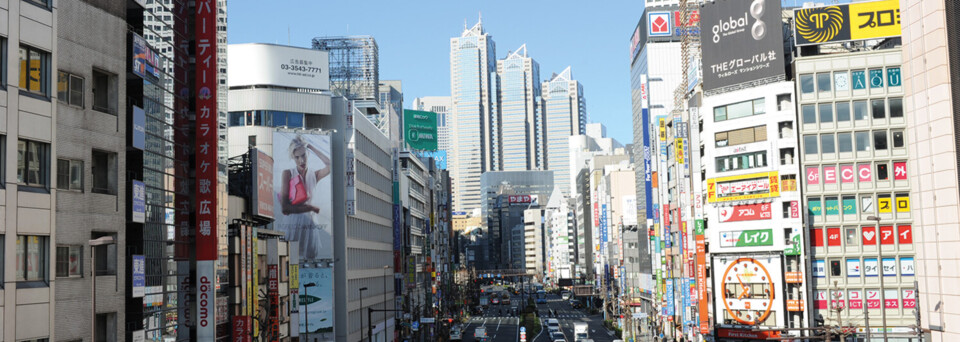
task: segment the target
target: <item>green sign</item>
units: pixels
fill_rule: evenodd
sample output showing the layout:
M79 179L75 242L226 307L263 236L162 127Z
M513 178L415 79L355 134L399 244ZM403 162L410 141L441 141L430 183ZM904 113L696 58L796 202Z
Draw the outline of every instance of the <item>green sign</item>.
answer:
M788 256L793 256L800 255L801 247L801 234L795 234L791 239L791 245L785 249L784 254Z
M900 72L900 68L887 68L887 80L888 86L892 87L896 87L901 86L902 81Z
M422 151L436 151L438 147L437 118L437 114L433 112L420 111L404 109L404 139L411 149Z
M740 232L736 243L736 247L773 246L773 236L772 229L761 229L759 230L748 230Z
M869 69L869 80L870 88L883 88L884 84L883 69Z
M842 201L842 210L844 215L853 215L857 213L856 206L856 199L852 197L850 198L844 198Z
M866 89L865 72L861 70L859 71L852 71L851 76L852 74L852 79L853 89L857 90Z
M703 235L704 233L704 221L701 219L697 219L695 222L695 232L694 230L695 235Z
M840 209L838 200L835 198L827 198L825 202L825 205L826 215L830 216L833 215L839 215Z
M810 213L816 216L820 216L822 213L822 208L820 199L809 199L808 202L808 209Z

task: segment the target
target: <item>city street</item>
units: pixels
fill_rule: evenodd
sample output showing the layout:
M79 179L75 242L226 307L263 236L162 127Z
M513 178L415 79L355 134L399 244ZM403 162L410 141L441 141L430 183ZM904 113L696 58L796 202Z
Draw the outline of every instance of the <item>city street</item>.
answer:
M603 326L603 318L601 314L593 315L589 315L582 311L578 310L572 308L568 301L564 301L559 295L548 294L547 298L548 304L538 304L539 315L542 322L549 318L556 318L560 321L561 330L565 337L566 341L573 341L574 333L574 323L580 322L584 322L588 324L589 334L589 338L597 342L607 342L612 341L617 338L607 331ZM534 342L546 342L551 341L545 327L543 332ZM554 310L555 316L550 316L550 310Z

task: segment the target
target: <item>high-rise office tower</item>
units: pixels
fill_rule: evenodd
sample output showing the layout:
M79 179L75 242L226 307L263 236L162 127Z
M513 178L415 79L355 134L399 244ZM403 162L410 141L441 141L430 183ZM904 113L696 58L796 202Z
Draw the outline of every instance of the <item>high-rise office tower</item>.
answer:
M539 64L527 55L527 49L525 44L517 50L511 53L504 59L497 61L497 73L499 77L499 106L501 122L500 144L503 162L502 169L506 171L512 171L542 169L543 163L542 147L543 131L543 125L541 113L541 85L539 75Z
M480 175L487 170L500 170L497 140L499 124L496 107L496 95L493 91L496 80L496 61L495 44L491 36L483 30L481 20L471 28L465 28L459 37L452 37L450 43L451 83L452 111L451 112L452 134L458 138L452 143L449 165L454 180L452 186L453 206L456 211L467 211L480 207Z
M413 109L423 111L429 111L437 114L438 146L438 151L450 151L450 133L451 125L449 125L449 118L452 105L451 96L427 96L414 99Z
M573 135L581 135L586 133L586 103L582 85L577 81L573 79L570 67L567 67L563 72L555 75L548 81L542 83L542 96L545 106L546 133L544 141L546 161L544 168L550 170L554 170L555 184L568 195L570 180L566 174L570 167L570 157L568 149L568 138Z

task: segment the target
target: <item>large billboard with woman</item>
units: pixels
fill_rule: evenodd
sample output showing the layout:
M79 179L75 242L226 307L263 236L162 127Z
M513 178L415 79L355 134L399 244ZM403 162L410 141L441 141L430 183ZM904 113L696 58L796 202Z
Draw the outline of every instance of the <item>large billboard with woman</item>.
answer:
M287 241L299 244L300 263L333 258L332 239L331 179L330 174L332 169L330 136L316 133L275 131L273 137L273 153L274 163L273 173L275 229L284 233Z

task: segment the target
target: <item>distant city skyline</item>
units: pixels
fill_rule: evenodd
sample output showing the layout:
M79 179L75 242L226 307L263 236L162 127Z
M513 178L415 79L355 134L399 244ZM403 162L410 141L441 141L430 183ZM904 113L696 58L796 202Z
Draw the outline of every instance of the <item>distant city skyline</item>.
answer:
M643 3L635 1L611 1L597 4L567 1L544 6L535 3L496 1L472 4L431 1L413 6L404 3L382 2L372 6L377 11L367 11L350 8L350 3L297 3L295 12L288 9L295 3L285 0L262 5L249 0L238 0L230 9L228 17L228 40L230 44L256 42L287 44L309 48L311 39L322 36L351 35L372 35L380 47L380 79L402 80L404 87L405 107L411 108L415 97L450 96L449 54L449 39L461 33L465 21L472 27L482 12L484 27L501 47L496 56L498 60L507 56L509 50L526 44L530 54L539 62L543 81L570 66L586 89L588 121L607 124L609 136L621 141L632 141L632 126L612 124L631 119L629 83L629 36L618 35L633 30L643 10ZM342 15L324 16L324 20L316 20L317 15L340 11ZM417 37L415 45L411 37Z

